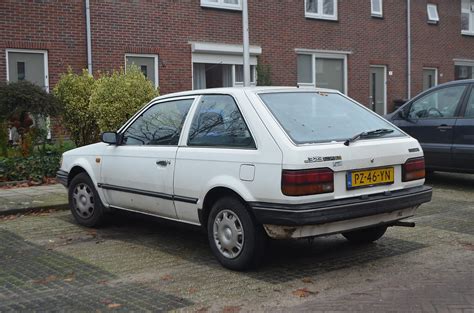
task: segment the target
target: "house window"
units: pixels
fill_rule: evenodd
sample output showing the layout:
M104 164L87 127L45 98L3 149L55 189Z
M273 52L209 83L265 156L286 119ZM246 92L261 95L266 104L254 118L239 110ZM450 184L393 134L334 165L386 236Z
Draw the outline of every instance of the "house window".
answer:
M474 35L474 0L462 0L461 22L462 26L462 34L467 35Z
M17 69L18 81L26 80L25 79L25 62L17 62Z
M14 82L26 80L35 84L43 88L44 90L49 91L48 66L48 58L47 51L20 49L6 49L7 67L7 81Z
M305 17L309 18L322 19L333 20L337 20L337 0L305 0Z
M225 64L203 63L193 63L193 89L219 88L226 87L243 86L243 65L235 64ZM251 85L255 87L255 65L251 65Z
M307 53L297 55L297 70L298 86L313 86L321 88L335 89L343 93L347 93L347 58L346 54L335 54L319 53L320 52L311 54Z
M242 0L201 0L201 6L204 7L218 8L223 9L238 10L242 10Z
M371 15L374 17L383 17L383 0L371 0Z
M243 85L244 80L243 65L235 65L235 85ZM250 79L251 83L255 83L255 67L256 66L252 65L250 67Z
M463 63L461 64L456 64L455 67L455 80L472 79L474 78L474 63L472 64Z
M125 54L125 62L126 68L133 65L138 67L145 77L151 81L155 87L158 87L158 55L138 54Z
M437 24L439 21L439 17L438 13L437 6L436 4L428 4L427 7L428 23L433 24Z

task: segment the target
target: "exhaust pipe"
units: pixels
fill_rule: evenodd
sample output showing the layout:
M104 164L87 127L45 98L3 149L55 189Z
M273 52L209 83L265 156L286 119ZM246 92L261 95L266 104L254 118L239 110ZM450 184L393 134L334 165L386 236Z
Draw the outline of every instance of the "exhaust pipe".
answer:
M391 226L408 227L412 227L412 228L416 226L415 222L411 222L397 221L390 225Z

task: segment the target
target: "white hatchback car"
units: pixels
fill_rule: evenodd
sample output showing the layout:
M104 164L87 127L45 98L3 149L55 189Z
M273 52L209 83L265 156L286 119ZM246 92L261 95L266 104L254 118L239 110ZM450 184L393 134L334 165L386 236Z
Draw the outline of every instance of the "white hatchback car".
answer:
M207 230L209 243L217 259L227 268L240 270L255 266L263 254L266 237L278 239L310 237L340 233L353 242L372 242L381 237L389 226L413 226L400 220L413 216L419 205L431 201L432 189L424 186L425 169L422 149L417 141L365 107L334 90L281 87L202 89L167 95L154 99L127 122L116 132L104 132L101 137L103 142L75 149L64 153L58 178L68 189L70 208L78 224L95 227L102 221L107 211L115 209L132 211L202 226Z

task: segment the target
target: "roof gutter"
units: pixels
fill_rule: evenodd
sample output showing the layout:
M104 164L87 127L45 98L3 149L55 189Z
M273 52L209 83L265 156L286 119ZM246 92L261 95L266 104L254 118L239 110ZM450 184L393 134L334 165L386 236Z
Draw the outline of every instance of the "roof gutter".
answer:
M91 76L93 72L92 65L92 55L91 38L91 34L90 13L90 2L89 0L85 0L85 5L86 25L86 33L87 53L87 65L88 71Z

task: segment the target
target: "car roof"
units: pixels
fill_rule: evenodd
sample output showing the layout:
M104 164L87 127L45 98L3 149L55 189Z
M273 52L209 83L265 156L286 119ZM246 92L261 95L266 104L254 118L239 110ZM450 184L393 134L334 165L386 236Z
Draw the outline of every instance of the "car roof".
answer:
M188 91L172 93L157 97L153 101L179 97L191 96L209 94L226 94L249 93L261 93L284 92L303 92L312 91L317 92L340 93L337 90L320 88L310 87L273 86L269 87L257 86L259 87L238 87L216 88L204 89Z

